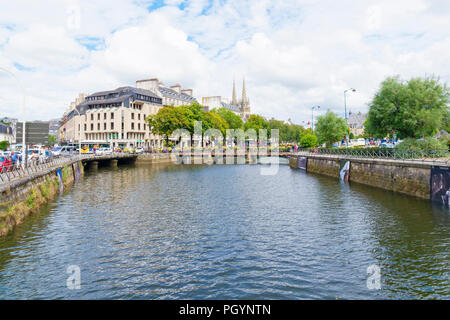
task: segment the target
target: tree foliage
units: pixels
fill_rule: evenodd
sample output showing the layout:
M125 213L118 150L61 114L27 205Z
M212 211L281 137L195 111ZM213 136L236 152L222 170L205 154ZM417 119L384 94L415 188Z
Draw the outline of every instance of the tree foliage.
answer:
M254 114L252 114L244 125L244 130L253 129L258 133L260 129L269 129L268 123L262 116Z
M439 79L433 78L414 78L406 82L399 79L399 77L388 77L381 85L380 89L375 95L371 104L367 120L365 124L366 132L370 135L374 137L382 138L396 134L400 138L412 137L417 138L431 136L439 129L444 126L448 126L449 120L449 111L448 107L450 92L446 85L440 83Z
M284 142L299 142L304 134L311 133L310 129L305 130L302 126L293 124L287 124L282 121L274 120L266 121L262 116L254 114L249 117L248 121L245 124L240 117L231 111L224 108L214 109L209 112L204 111L203 107L196 102L190 105L182 105L178 107L171 106L167 106L160 109L157 114L147 117L147 122L153 133L164 136L167 140L176 129L187 129L192 135L194 132L194 127L195 121L202 121L202 133L204 134L206 130L214 128L219 130L225 137L226 133L226 129L245 129L243 130L254 129L258 135L260 129L267 129L269 136L271 133L271 129L279 129L279 141Z
M222 107L223 108L215 109L214 109L210 111L217 114L221 117L228 123L228 127L231 129L239 129L243 128L243 122L240 116L231 111L227 109Z
M0 141L0 150L4 150L3 151L7 150L8 146L10 145L8 141L6 140L2 141Z
M344 138L348 132L348 128L345 120L339 117L334 113L328 110L326 114L317 118L317 122L315 128L316 133L320 144L326 143L330 147L333 143L338 141Z
M56 135L49 135L48 137L48 141L49 145L53 145L57 143L57 139Z
M300 141L301 148L302 147L307 148L311 148L317 146L318 144L318 140L316 135L310 134L309 133L304 135L303 136Z

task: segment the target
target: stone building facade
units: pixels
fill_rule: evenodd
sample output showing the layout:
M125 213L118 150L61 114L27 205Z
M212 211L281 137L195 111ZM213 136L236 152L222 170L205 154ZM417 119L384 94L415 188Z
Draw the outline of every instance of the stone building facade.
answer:
M350 128L350 131L355 137L360 136L364 134L364 123L367 117L367 114L364 114L360 112L356 113L352 113L350 110L347 120L348 127Z
M167 89L157 78L152 79L136 81L136 87L121 87L113 90L94 93L90 95L80 94L64 114L59 131L59 138L62 143L71 143L78 144L80 140L82 144L97 145L109 145L114 148L119 147L123 148L140 147L147 149L163 147L163 137L152 133L146 121L147 116L156 114L165 105L188 105L195 101L192 89L182 89L179 83Z

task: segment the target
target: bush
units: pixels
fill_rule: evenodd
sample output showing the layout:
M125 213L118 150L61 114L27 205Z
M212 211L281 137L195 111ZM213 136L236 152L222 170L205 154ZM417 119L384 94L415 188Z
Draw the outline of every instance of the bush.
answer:
M318 142L318 140L316 136L312 134L306 134L301 138L300 143L301 147L306 148L311 148L317 146Z
M399 144L396 148L399 150L423 151L448 151L448 145L434 138L429 138L421 139L417 140L412 138L406 138L404 141Z
M438 140L442 143L446 145L447 145L447 146L450 151L450 136L443 136Z

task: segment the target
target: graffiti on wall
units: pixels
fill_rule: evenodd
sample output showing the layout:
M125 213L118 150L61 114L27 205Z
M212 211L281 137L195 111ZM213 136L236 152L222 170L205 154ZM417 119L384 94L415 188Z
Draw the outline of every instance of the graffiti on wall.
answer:
M298 157L298 162L297 166L298 168L306 171L307 167L307 157Z
M350 161L346 160L340 160L340 179L343 181L347 182L349 181L350 171Z
M439 203L443 205L450 206L450 167L432 166L431 170L430 191L430 198L432 202Z

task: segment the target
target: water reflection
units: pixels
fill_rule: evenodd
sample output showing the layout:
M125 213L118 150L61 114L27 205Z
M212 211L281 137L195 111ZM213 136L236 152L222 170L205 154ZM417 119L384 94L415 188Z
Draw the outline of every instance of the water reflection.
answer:
M276 176L262 176L258 165L211 166L205 165L138 165L119 167L116 171L105 168L87 175L67 193L4 239L0 239L0 298L62 298L221 299L252 299L419 298L449 298L448 268L450 223L448 211L431 205L426 201L356 184L342 184L336 179L308 174L281 166ZM82 289L74 292L66 288L66 267L73 264L79 265L82 272ZM368 290L366 269L371 264L379 265L382 273L382 289L378 291Z

